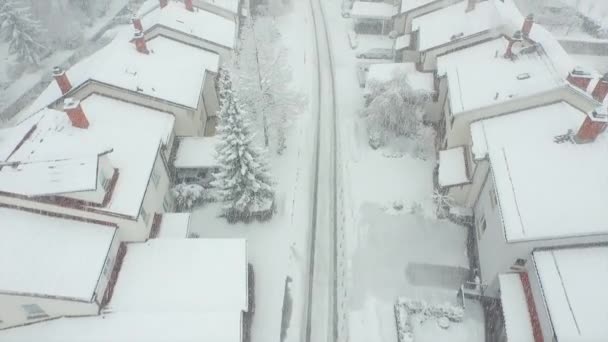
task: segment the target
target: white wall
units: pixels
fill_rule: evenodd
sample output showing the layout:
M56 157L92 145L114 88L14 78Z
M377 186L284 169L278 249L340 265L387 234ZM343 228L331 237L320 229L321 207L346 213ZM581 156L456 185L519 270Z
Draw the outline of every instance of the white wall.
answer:
M217 116L219 109L219 99L216 90L215 84L216 73L206 71L205 81L204 85L204 89L202 95L202 100L204 104L205 108L206 115L205 119L206 121L204 127L205 127L204 136L214 136L216 132L216 127L218 119Z
M118 250L120 245L120 240L117 233L113 239L110 247L97 285L95 291L95 298L97 303L101 303L110 279L112 271L116 263L116 259Z
M232 49L214 43L197 37L173 30L164 26L156 25L146 30L145 35L145 39L148 40L152 39L160 35L181 42L198 47L202 49L217 53L220 57L220 66L225 62L229 61L232 55Z
M96 315L100 309L95 302L81 302L62 299L57 299L27 296L0 294L0 320L3 320L0 324L0 329L23 324L30 323L50 318L68 315L74 316L91 315ZM35 319L28 319L27 314L21 305L36 304L50 317Z

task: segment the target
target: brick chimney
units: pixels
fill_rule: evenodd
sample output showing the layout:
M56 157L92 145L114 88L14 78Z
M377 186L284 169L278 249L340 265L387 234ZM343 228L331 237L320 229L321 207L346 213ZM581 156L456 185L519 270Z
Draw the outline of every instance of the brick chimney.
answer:
M515 43L521 42L522 40L522 35L521 31L516 31L513 35L512 37L508 38L508 45L505 52L504 57L509 59L513 57L514 55L512 50Z
M478 1L479 0L467 0L467 6L465 12L467 13L474 10Z
M580 144L593 142L601 133L605 131L608 124L608 112L605 107L600 107L587 115L579 130L574 138L575 142Z
M583 69L579 67L575 67L567 76L567 81L574 86L586 92L592 78L591 74Z
M57 66L53 68L53 76L55 80L63 95L65 95L72 87L67 75L61 67Z
M83 111L79 101L72 98L66 98L64 101L64 110L67 114L72 124L72 126L84 129L88 128L89 123Z
M143 31L143 28L141 20L137 15L133 15L132 20L131 18L133 26L136 31Z
M607 94L608 94L608 73L607 73L603 75L603 77L599 79L592 93L592 97L596 100L603 103L604 99L605 99Z
M186 9L189 11L193 12L194 11L193 2L192 0L184 0Z
M521 30L524 37L528 37L532 29L534 22L534 16L533 14L529 14L525 19L523 23L522 28Z
M168 4L168 0L159 0L160 7L161 9L167 6Z
M134 33L133 41L134 40L136 48L137 51L144 54L149 54L149 50L147 49L147 45L144 36L143 32L139 31L138 31Z

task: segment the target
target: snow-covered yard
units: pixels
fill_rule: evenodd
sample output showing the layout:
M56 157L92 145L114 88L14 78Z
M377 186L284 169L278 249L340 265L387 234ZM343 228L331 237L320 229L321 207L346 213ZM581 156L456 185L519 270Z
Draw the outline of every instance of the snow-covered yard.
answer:
M397 341L394 306L398 297L421 300L431 305L448 303L458 306L457 293L468 271L469 263L466 253L466 228L435 217L435 207L431 198L433 191L432 175L435 164L434 153L427 153L425 160L414 157L412 142L405 139L393 143L386 147L374 150L369 146L365 123L359 113L363 105L362 90L357 86L355 53L348 47L348 20L339 19L340 3L336 0L326 3L328 20L336 24L330 26L337 87L337 99L340 133L341 194L344 204L339 217L344 228L345 290L345 312L341 313L348 321L342 328L352 342ZM413 324L415 341L431 342L454 341L472 342L485 340L483 311L479 302L467 301L463 322L451 323L449 329L443 329L433 320ZM426 136L426 144L432 144L431 136Z

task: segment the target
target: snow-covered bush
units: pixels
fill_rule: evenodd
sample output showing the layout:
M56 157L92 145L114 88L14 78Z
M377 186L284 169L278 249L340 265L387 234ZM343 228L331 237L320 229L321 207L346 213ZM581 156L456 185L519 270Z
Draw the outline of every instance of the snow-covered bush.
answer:
M372 80L368 81L368 88L370 92L367 96L367 107L362 111L367 121L370 145L375 148L384 145L389 138L396 136L404 136L412 138L418 138L419 132L423 126L422 120L426 106L431 99L431 93L424 90L415 90L409 85L406 72L397 72L390 81L380 82Z
M204 187L198 184L189 184L183 183L175 186L171 189L171 193L175 200L176 206L178 211L188 210L192 209L193 206L206 200L208 197L206 190Z
M221 104L218 129L220 140L217 151L219 165L219 171L214 174L215 180L211 183L217 190L220 199L225 202L223 215L227 218L229 222L243 221L247 222L254 218L261 220L266 220L271 218L274 212L274 193L266 162L261 152L254 146L253 135L243 112L233 91L230 87L231 81L229 71L224 69L220 74L219 81Z
M437 189L433 192L432 199L436 206L436 213L438 217L442 218L446 216L450 209L454 204L454 199L448 194Z
M463 321L464 317L464 308L447 303L441 304L429 304L424 301L401 297L396 300L394 308L396 320L399 342L414 342L414 337L412 325L412 319L415 317L419 319L421 323L429 319L435 319L439 320L447 318L451 322L459 323Z

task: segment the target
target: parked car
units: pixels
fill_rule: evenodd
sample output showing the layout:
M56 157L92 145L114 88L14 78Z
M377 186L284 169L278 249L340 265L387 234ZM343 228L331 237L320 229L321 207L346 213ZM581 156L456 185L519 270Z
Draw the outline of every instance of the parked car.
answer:
M379 48L374 48L366 51L361 52L357 53L356 57L358 58L369 59L392 59L393 57L393 50L391 49Z
M353 1L349 0L343 0L341 8L342 17L346 18L350 18L351 14L350 15L353 4Z
M350 43L351 49L356 49L358 46L358 40L357 35L354 30L349 30L348 33L349 45Z

